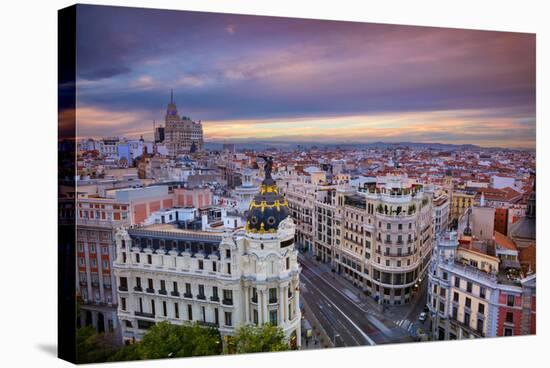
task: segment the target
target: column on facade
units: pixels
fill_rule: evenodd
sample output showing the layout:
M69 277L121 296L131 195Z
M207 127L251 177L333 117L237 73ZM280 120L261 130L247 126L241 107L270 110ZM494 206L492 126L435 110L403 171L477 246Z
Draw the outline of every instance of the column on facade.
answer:
M250 321L250 307L249 290L249 286L247 285L246 284L244 288L244 292L245 312L245 323L249 323Z
M284 286L280 285L279 290L279 306L278 313L279 321L279 325L283 325L283 324L285 320L285 300L284 296L285 288Z
M262 291L262 307L263 323L265 323L269 322L268 311L267 305L268 305L267 291L268 290L264 289Z
M299 287L297 282L296 284L295 291L293 291L294 293L294 301L295 307L294 312L296 314L298 314L300 310L299 301Z

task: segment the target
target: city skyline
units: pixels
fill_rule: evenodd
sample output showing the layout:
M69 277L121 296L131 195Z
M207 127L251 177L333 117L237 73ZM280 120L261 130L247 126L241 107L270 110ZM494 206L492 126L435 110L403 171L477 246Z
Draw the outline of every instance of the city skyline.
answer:
M180 113L203 122L205 138L209 143L251 138L295 142L406 142L473 144L485 147L534 148L536 123L535 98L535 35L529 34L299 19L109 7L84 6L77 21L84 31L79 33L77 83L79 137L123 136L152 138L153 122L162 123L171 87ZM105 40L101 44L93 43L95 39Z

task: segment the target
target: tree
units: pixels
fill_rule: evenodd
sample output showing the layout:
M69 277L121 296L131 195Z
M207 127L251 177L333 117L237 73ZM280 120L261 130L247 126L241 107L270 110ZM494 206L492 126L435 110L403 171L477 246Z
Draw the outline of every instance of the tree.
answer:
M140 358L138 350L139 344L135 343L133 344L126 345L121 348L115 353L109 357L107 361L110 362L126 361L139 360Z
M137 353L140 359L157 359L173 357L183 357L213 355L220 354L222 346L219 332L216 328L202 327L197 324L190 326L173 325L165 321L159 323L148 330L137 348Z
M289 350L289 346L284 333L281 328L270 324L266 324L262 326L246 325L238 328L235 335L232 340L236 353L270 352L277 351L282 351Z
M78 363L89 363L104 362L113 354L117 351L117 346L112 341L112 335L103 333L98 334L94 328L90 326L86 326L78 329L76 339L77 356L76 357Z

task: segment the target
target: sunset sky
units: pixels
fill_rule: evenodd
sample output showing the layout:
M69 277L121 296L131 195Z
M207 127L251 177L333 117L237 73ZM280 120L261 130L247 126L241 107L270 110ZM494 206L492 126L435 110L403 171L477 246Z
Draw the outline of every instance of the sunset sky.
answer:
M509 147L535 147L535 35L527 34L251 16L78 5L77 14L77 113L78 137L124 136L152 138L153 119L162 123L172 87L179 113L202 121L206 142L241 141L245 139L303 142L432 142Z

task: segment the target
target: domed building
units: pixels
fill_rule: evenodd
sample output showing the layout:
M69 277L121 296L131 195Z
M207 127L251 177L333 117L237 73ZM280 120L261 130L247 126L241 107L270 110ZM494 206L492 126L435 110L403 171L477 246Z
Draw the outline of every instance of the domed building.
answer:
M246 228L247 232L258 233L275 233L278 228L279 224L289 216L289 212L288 201L279 193L275 182L271 176L271 161L266 161L265 178L262 183L259 194L254 197L250 204L247 219Z

